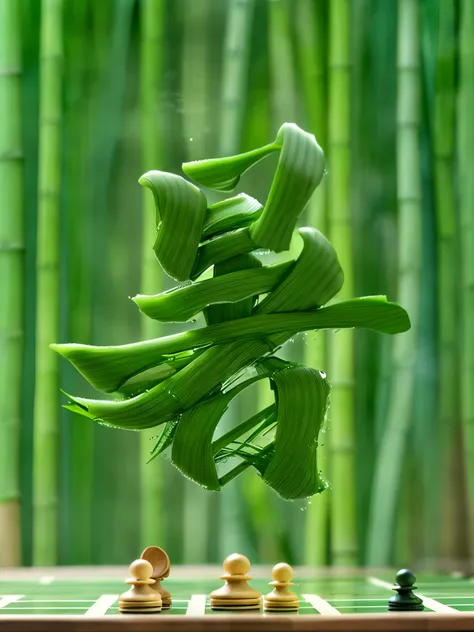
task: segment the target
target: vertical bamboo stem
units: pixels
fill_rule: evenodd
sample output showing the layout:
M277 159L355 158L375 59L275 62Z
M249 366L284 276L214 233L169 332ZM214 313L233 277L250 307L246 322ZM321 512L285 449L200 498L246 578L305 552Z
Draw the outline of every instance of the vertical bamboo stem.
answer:
M290 18L290 8L286 0L276 0L269 3L269 49L272 97L272 117L274 128L278 129L283 122L296 120L296 97L297 91L294 73L294 63L291 43Z
M88 237L88 229L92 220L93 208L87 197L86 176L86 162L89 155L88 130L88 117L84 115L89 103L90 57L87 53L91 44L88 40L91 3L86 2L68 3L64 5L64 56L65 60L64 77L63 151L74 146L74 152L67 152L67 158L64 162L64 174L63 187L67 249L64 257L67 270L66 286L61 291L67 302L67 316L61 336L87 344L91 344L91 296L90 289L93 266ZM61 447L67 454L61 465L61 479L62 483L60 523L60 564L90 564L92 560L92 535L94 527L94 516L92 508L94 471L93 464L94 424L85 424L75 416L64 410L62 414L66 419L62 434ZM64 366L60 381L66 392L75 392L81 377Z
M458 331L459 287L452 275L458 264L458 254L454 178L455 102L455 9L453 0L439 0L437 45L437 59L435 91L434 138L436 208L438 275L438 345L439 361L438 406L439 441L442 454L441 480L438 482L445 488L445 501L449 507L444 507L443 532L447 527L453 535L458 517L452 510L449 500L455 490L450 486L451 481L444 473L448 471L452 448L454 444L455 429L459 422L459 360ZM455 481L453 487L458 487Z
M268 20L268 3L257 3L254 8L251 42L252 62L249 66L249 91L246 112L246 123L243 135L242 149L246 150L256 146L264 145L272 135L270 117L271 89L269 89ZM242 476L242 492L246 503L249 521L247 528L251 530L254 537L256 552L260 561L276 559L277 554L272 526L277 523L278 518L269 498L269 489L255 473L249 469ZM258 411L274 401L269 386L258 383L255 388L255 406ZM260 174L250 171L248 175L248 182L258 199L266 195L267 191Z
M351 135L350 131L351 97L350 81L351 75L351 54L350 50L351 32L351 6L349 0L331 0L329 18L329 100L328 141L328 207L329 237L338 254L345 276L345 281L338 298L343 299L353 296L353 264L352 255L350 183L351 175ZM329 337L329 374L332 387L329 429L330 435L331 489L331 512L332 561L336 564L353 565L357 560L356 504L355 472L354 457L355 452L354 433L354 340L352 331L345 330Z
M293 48L291 23L292 9L294 5L290 0L277 0L268 3L269 33L270 101L272 130L274 134L284 121L297 121L299 112L298 85L296 78L295 52ZM276 554L291 559L293 549L300 551L300 545L301 535L298 528L304 523L304 517L295 505L288 507L278 498L268 497L267 502L269 506L273 505L275 519L268 521L268 528L272 530L272 534L277 546ZM301 360L303 353L303 342L300 336L295 344L291 343L285 350L287 354L295 360ZM274 401L274 394L269 385L264 383L261 387L261 396L260 409ZM298 242L295 238L290 245L288 257L296 257ZM281 516L285 516L285 527L279 530L276 525L283 520Z
M461 400L461 412L467 481L467 492L469 523L471 564L473 563L474 547L474 375L474 330L473 326L474 308L474 182L472 175L472 149L474 142L474 40L472 36L474 32L474 4L469 0L462 0L461 4L459 53L460 57L460 65L458 105L458 133L459 194L460 214L462 271L461 314L462 329L461 380L462 387Z
M248 69L250 50L249 44L254 4L254 0L230 0L227 4L227 16L223 55L221 107L219 142L219 155L228 156L240 151L242 136L242 128L247 98Z
M49 344L59 337L59 262L60 188L62 93L62 0L42 0L40 54L39 165L38 200L37 287L36 336L36 372L34 414L34 462L33 477L34 535L33 562L38 565L55 565L57 557L58 521L58 444L59 440L58 371L57 360L54 353L50 351Z
M220 157L238 154L242 147L242 129L247 99L248 67L250 48L250 30L255 0L229 0L227 7L226 26L223 50L221 105L218 150ZM246 507L245 498L242 492L242 481L235 479L223 490L220 497L219 514L220 523L229 527L219 530L220 557L224 558L230 550L245 551L249 556L251 552L251 543L246 535L245 520ZM238 419L244 419L256 412L247 405L243 400L239 398L230 409ZM223 432L230 429L230 425L221 427ZM246 485L254 485L249 479Z
M23 337L24 230L23 207L23 162L21 116L21 37L20 4L9 0L0 0L0 109L2 116L0 127L0 190L5 208L0 214L0 302L0 355L1 359L0 394L0 530L2 534L2 545L0 549L0 566L14 566L20 564L20 490L19 447L21 411Z
M140 7L140 99L142 150L142 171L163 168L163 131L159 129L160 108L163 104L163 61L165 14L164 0L142 0ZM149 433L143 432L141 436L140 448L141 484L141 515L140 528L141 546L145 547L154 542L165 544L163 522L158 518L162 514L163 488L163 479L170 465L161 459L155 459L149 463L151 445ZM142 251L141 274L141 292L145 294L154 294L163 290L163 275L153 250L153 225L155 212L153 196L142 195ZM142 316L141 325L142 339L149 339L162 335L160 323Z
M183 47L183 60L181 82L182 111L184 135L186 150L186 160L202 159L205 155L211 126L209 114L210 80L208 69L209 65L207 39L207 26L210 19L212 4L209 0L185 0L182 5L184 20ZM208 534L211 525L209 520L210 498L208 492L196 488L193 483L185 480L183 551L183 561L190 564L201 563L206 559Z
M412 326L410 331L395 338L393 345L393 368L387 424L382 438L374 474L367 546L367 560L370 565L384 565L390 562L394 539L396 519L396 509L400 494L400 488L405 460L406 440L410 429L413 413L415 370L419 332L421 243L421 183L420 160L420 62L419 39L419 9L418 0L400 0L398 7L398 88L397 111L397 190L399 235L398 268L398 300L408 312Z
M296 6L297 45L306 115L309 125L309 131L314 133L320 145L325 149L327 132L326 117L327 108L326 87L326 39L325 34L327 26L324 0L300 0ZM306 529L305 560L307 564L324 565L328 563L328 524L329 514L328 493L324 492L313 498L306 514ZM308 224L317 228L325 234L327 229L326 178L321 184L309 204L307 214ZM324 368L326 364L326 332L319 332L315 335L308 335L305 350L305 363L312 368ZM325 445L326 439L322 438L318 448L318 468L323 467L323 475L328 476L328 452Z

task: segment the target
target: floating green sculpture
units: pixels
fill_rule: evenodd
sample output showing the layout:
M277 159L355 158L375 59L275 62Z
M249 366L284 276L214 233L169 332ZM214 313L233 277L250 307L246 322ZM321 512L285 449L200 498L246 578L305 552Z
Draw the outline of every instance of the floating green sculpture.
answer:
M96 400L71 397L70 409L103 424L135 431L165 424L153 455L171 448L171 462L188 477L207 489L216 490L250 466L255 468L266 483L286 499L304 498L324 490L325 484L317 469L317 443L327 406L329 385L323 372L274 357L277 350L299 331L361 327L389 334L405 332L410 326L406 310L382 297L358 298L322 307L336 295L343 283L343 273L336 254L328 240L315 228L300 228L303 247L298 259L267 266L252 252L288 250L297 221L324 175L325 157L314 137L293 124L283 124L274 143L234 157L184 163L184 173L200 185L220 191L231 191L237 184L242 173L273 152L279 152L279 162L264 206L244 193L209 206L202 190L180 176L152 170L140 178L140 183L151 189L155 198L157 231L154 249L159 262L169 277L188 283L154 296L139 295L133 299L145 315L163 322L186 322L203 311L208 326L165 337L121 346L98 347L76 344L55 344L51 347L70 361L97 390L116 394L115 400ZM252 383L269 378L276 401L213 442L213 433L232 399ZM217 465L235 456L240 463L220 478ZM213 265L213 278L197 279Z

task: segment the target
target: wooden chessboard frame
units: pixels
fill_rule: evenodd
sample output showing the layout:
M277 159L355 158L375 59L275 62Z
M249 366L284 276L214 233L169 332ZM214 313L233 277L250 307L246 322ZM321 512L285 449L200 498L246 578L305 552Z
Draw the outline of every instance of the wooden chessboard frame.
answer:
M285 616L274 615L266 619L264 615L245 615L241 614L192 617L181 615L162 617L158 615L109 615L98 618L88 618L77 616L32 616L2 615L0 622L0 632L373 632L377 631L390 632L472 632L474 628L474 614L461 612L457 614L425 613L413 613L361 614L338 616L325 615Z

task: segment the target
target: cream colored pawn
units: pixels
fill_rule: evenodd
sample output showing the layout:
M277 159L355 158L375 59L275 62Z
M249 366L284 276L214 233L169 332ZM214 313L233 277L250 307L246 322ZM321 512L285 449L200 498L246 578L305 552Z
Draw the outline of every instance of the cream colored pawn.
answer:
M170 609L172 602L171 593L161 586L161 581L169 576L170 568L170 561L168 556L164 550L156 546L149 546L142 552L141 559L147 560L152 566L153 570L152 577L156 582L152 586L152 590L160 594L162 602L162 609Z
M293 575L293 569L287 563L280 563L273 567L272 572L273 581L269 584L275 588L263 598L264 610L297 610L299 606L299 601L296 594L289 590L289 586L292 586L291 580Z
M210 593L210 604L212 609L259 609L261 602L261 596L259 592L250 587L246 582L252 578L248 575L250 568L250 562L246 556L238 554L232 554L225 559L223 566L225 572L220 578L226 582L223 587Z
M129 570L130 577L125 582L131 586L130 590L122 594L119 599L119 609L121 613L151 613L160 612L162 608L161 596L150 587L156 582L151 578L153 571L152 565L146 560L140 559L135 561L130 565Z

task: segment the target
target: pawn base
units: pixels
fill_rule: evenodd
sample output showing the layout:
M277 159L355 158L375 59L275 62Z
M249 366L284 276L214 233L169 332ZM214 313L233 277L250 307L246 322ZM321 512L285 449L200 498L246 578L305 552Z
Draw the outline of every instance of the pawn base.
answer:
M299 601L286 601L276 602L268 601L264 600L263 606L265 611L275 611L290 610L294 611L299 609Z
M247 610L260 609L261 603L261 599L228 599L210 598L210 605L211 609L218 610L243 610L243 609Z
M406 604L402 603L393 603L389 602L388 607L388 611L404 612L419 611L423 611L424 607L423 603Z
M157 613L161 612L162 608L159 602L127 602L119 601L119 612L125 614L144 614Z

